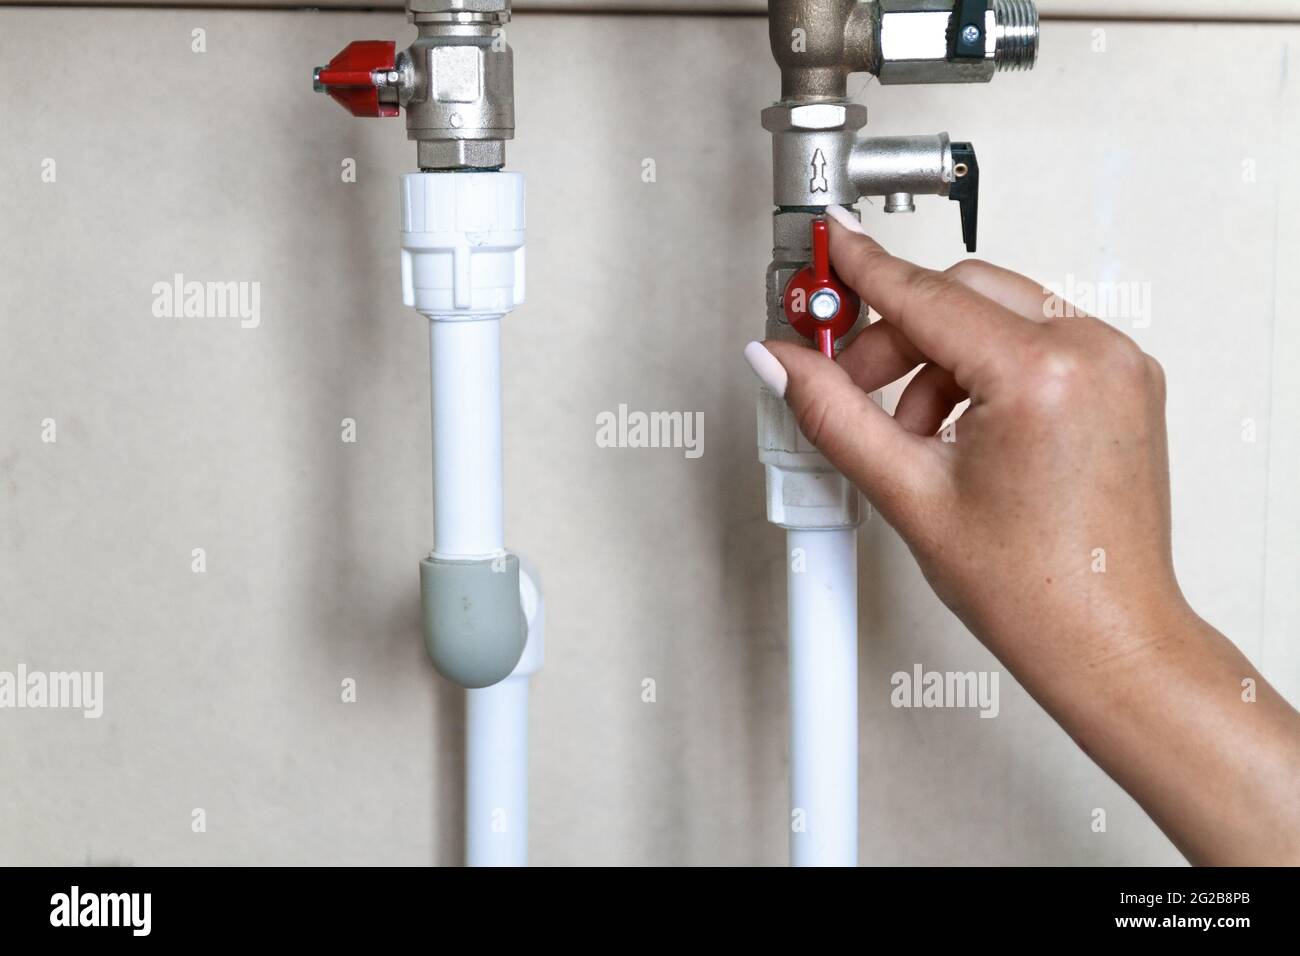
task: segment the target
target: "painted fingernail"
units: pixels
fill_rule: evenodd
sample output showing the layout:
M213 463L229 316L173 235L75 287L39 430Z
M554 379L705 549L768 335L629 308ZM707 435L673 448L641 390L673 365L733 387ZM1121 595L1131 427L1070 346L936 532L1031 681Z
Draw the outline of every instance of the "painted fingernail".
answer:
M866 232L858 218L852 213L841 205L831 205L826 208L826 214L839 225L852 233L865 236Z
M759 380L779 398L784 398L788 382L788 373L776 358L761 342L752 341L744 348L744 355Z

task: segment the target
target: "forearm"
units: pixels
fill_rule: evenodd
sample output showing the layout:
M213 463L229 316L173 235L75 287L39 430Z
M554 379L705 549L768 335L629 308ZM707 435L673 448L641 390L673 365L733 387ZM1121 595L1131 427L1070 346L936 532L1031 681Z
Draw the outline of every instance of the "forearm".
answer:
M1089 755L1141 804L1192 863L1214 865L1300 864L1300 716L1229 641L1179 601L1158 615L1133 626L1145 636L1127 652L1067 669L1055 664L1047 671L1024 660L1028 688Z

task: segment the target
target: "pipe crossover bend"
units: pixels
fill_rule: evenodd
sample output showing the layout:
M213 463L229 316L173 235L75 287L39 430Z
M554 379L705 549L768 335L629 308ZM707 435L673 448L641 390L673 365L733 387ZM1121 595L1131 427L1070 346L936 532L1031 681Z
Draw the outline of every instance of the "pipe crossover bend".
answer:
M522 658L529 630L520 595L520 568L518 558L510 553L483 559L451 559L430 555L420 565L423 630L426 647L437 670L449 680L467 688L483 688L507 678Z

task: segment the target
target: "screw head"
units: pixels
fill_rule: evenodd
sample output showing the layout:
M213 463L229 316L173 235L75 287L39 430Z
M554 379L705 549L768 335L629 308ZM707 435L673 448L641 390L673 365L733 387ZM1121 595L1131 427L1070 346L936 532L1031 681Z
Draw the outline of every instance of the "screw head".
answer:
M829 321L838 314L840 307L840 298L833 290L824 289L816 292L810 297L808 304L809 311L813 317L820 321Z
M971 24L964 28L962 34L963 40L967 43L975 43L979 40L981 33L980 29L975 25Z

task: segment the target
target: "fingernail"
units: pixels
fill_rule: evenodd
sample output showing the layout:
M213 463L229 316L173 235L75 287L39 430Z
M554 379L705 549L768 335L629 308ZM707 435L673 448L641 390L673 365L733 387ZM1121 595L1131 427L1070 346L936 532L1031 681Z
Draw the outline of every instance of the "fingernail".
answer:
M865 236L866 232L858 218L852 213L841 205L831 205L825 208L827 215L835 221L838 225L855 234Z
M788 373L776 358L761 342L752 341L744 348L744 355L759 380L779 398L784 398L788 382Z

